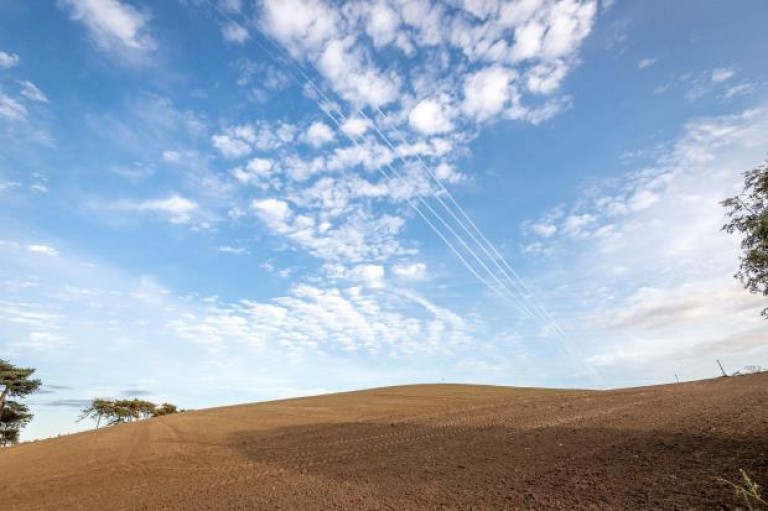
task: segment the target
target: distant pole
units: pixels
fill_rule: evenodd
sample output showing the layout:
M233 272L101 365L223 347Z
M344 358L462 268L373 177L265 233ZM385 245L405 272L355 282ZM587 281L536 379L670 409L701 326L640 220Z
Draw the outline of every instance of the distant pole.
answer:
M721 363L718 358L718 360L716 360L719 367L722 373L723 377L727 377L728 375L725 371Z
M677 373L675 373L675 377L678 384L680 383L680 381Z

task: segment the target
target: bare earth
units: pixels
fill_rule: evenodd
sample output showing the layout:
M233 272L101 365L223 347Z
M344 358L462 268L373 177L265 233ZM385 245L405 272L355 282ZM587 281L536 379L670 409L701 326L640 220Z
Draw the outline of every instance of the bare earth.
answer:
M683 384L610 391L570 391L458 385L407 386L190 412L0 450L0 509L39 509L352 509L737 509L740 505L732 490L717 478L739 480L739 469L746 469L756 481L768 487L768 373Z

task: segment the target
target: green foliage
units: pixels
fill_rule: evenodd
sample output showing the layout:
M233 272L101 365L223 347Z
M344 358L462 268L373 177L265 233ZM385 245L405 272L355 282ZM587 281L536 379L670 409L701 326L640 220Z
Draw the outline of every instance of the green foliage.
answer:
M113 402L107 399L95 398L88 407L83 410L81 415L77 420L78 422L87 418L91 418L97 421L96 427L99 427L102 419L111 415L113 407Z
M6 360L0 359L0 445L4 446L10 443L18 442L21 430L29 423L33 416L25 405L10 398L22 398L34 392L40 388L41 380L30 378L36 369L18 367Z
M16 401L7 400L4 405L0 410L0 445L5 446L12 443L17 443L19 439L21 430L29 423L33 416L29 411L28 407Z
M745 503L750 511L754 511L768 507L768 502L762 497L761 488L758 484L751 479L747 472L742 469L740 472L742 476L742 482L737 484L722 478L719 480L731 486L735 491L737 498Z
M29 379L36 369L16 367L7 360L0 359L0 390L0 408L8 397L23 397L36 391L41 385L41 381L37 379Z
M164 403L157 407L154 412L153 416L155 417L173 414L179 411L176 405L169 403Z
M739 232L743 237L741 244L742 251L741 262L739 270L734 276L740 279L746 289L753 293L758 293L768 296L768 162L745 173L745 185L741 194L723 201L722 205L728 209L727 214L730 221L723 226L723 230L729 233ZM768 318L768 307L761 312L763 316Z
M88 418L96 420L98 429L102 419L106 420L106 424L111 425L176 413L178 410L176 406L169 403L165 403L159 406L152 402L145 400L135 399L124 399L112 400L95 398L88 407L84 409L78 421Z

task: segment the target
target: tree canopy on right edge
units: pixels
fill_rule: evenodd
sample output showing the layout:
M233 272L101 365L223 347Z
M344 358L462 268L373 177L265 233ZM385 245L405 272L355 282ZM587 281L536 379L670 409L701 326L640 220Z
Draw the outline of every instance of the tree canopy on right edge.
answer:
M729 233L738 233L742 235L741 246L742 250L739 271L733 276L740 279L746 289L753 293L759 293L768 297L768 162L748 171L744 175L745 180L743 192L722 202L727 211L729 221L722 228ZM768 319L768 307L762 310L762 315Z

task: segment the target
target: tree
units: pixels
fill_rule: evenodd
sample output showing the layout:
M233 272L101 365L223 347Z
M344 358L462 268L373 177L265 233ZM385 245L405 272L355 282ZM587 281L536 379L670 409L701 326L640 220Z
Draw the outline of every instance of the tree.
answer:
M78 422L87 418L91 418L97 421L96 428L99 428L102 418L111 416L114 405L112 401L105 399L95 398L88 407L82 410L82 414L77 420Z
M176 413L178 410L176 406L169 403L165 403L159 406L152 402L138 399L128 399L112 400L97 398L92 400L91 404L83 410L81 416L76 420L80 421L89 418L96 420L98 429L102 419L105 419L107 425L111 425L143 419Z
M33 416L29 411L28 407L15 401L7 400L4 407L0 411L0 445L5 446L12 443L18 443L20 436L20 431L29 423Z
M173 414L178 412L178 409L176 405L169 403L164 403L157 407L154 412L153 417L155 417Z
M24 397L38 390L41 385L41 381L37 379L29 379L36 369L16 367L7 360L0 359L0 389L0 411L3 408L7 399L13 397Z
M28 407L10 398L23 398L39 389L42 381L30 378L36 369L17 367L6 360L0 359L0 445L4 446L10 443L18 442L21 430L29 423L33 416L29 411Z
M746 289L753 293L759 293L768 297L768 161L762 165L745 173L745 183L742 193L722 202L723 207L728 208L727 215L730 221L723 226L723 230L729 233L739 232L743 237L741 244L742 252L739 270L733 277L740 279ZM762 310L762 315L768 319L768 307Z

